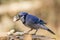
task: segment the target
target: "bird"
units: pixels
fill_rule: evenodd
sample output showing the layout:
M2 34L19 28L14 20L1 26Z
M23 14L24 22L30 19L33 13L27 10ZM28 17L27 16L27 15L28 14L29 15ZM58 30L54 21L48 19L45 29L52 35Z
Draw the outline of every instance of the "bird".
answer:
M42 19L37 17L37 16L30 14L27 12L19 12L18 14L14 16L16 20L15 21L21 20L22 23L26 26L32 29L27 32L29 32L33 30L34 28L36 30L34 34L37 34L35 33L39 30L37 29L42 29L46 30L54 35L55 35L55 33L47 27L44 25L48 24L42 20Z

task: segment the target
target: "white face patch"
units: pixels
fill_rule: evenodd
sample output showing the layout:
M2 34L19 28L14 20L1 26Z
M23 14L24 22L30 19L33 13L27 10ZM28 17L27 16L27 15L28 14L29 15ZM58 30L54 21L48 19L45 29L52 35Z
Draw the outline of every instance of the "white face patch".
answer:
M23 16L20 18L23 23L24 21L24 16Z

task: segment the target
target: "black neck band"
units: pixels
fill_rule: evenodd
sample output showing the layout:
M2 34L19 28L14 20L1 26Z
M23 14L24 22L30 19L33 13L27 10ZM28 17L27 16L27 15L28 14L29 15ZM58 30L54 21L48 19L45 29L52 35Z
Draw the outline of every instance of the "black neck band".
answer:
M24 20L23 24L27 23L26 22L26 16L29 14L25 14L27 15L24 15Z

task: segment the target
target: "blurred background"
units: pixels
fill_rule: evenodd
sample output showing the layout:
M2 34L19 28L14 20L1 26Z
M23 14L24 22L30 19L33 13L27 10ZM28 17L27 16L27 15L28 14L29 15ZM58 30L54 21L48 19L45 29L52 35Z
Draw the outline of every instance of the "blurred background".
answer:
M44 20L48 24L46 26L56 33L56 35L52 35L52 34L45 30L39 29L38 32L36 33L36 35L46 35L46 36L56 37L57 38L57 40L60 40L60 0L0 0L0 33L2 32L9 32L11 29L15 29L16 31L25 31L31 28L26 27L21 23L21 21L13 22L13 18L15 15L18 14L18 12L21 12L24 11L24 12L28 12L28 13L36 16ZM30 33L34 33L35 32L35 30L32 30ZM4 35L2 34L2 35ZM1 35L1 34L0 34Z

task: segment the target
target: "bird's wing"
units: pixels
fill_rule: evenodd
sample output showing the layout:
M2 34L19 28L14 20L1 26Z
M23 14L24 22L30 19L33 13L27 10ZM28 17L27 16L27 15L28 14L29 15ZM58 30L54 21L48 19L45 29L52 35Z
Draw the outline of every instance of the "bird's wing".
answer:
M41 24L47 24L47 23L40 19L39 22Z
M28 23L35 24L40 20L35 16L31 15L30 15L28 15L26 19L26 23L27 23L30 24Z
M37 17L32 15L28 15L26 19L26 22L33 24L37 24L38 23L43 24L47 24L45 22Z

